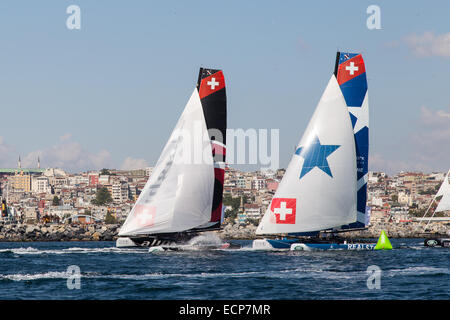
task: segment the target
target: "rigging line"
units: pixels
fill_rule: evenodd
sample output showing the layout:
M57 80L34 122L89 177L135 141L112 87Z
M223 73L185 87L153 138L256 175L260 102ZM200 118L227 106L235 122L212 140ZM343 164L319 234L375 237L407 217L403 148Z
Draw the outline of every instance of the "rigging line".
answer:
M424 212L426 213L422 216L422 219L424 219L429 210L434 202L436 198L436 196L434 196L429 206L428 205L428 209ZM430 217L430 218L427 224L426 223L424 230L427 227L432 217ZM418 228L417 226L416 231L421 225L423 220L421 220L419 223ZM434 212L433 215L434 217Z

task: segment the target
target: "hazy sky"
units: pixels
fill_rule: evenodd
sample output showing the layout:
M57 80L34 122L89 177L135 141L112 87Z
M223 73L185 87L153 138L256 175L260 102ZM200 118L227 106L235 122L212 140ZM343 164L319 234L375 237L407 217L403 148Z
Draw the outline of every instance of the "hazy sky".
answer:
M370 116L370 170L381 170L393 173L402 170L447 171L450 167L450 46L449 1L406 1L171 1L0 1L0 107L0 167L15 167L20 154L23 166L35 167L38 155L43 167L57 166L72 171L104 168L132 168L154 165L196 83L200 65L224 69L227 86L229 128L280 129L280 167L286 167L334 68L336 50L362 52L365 60L369 86ZM81 30L68 30L66 8L73 3L81 8ZM377 4L381 10L381 30L369 30L366 25L368 5Z

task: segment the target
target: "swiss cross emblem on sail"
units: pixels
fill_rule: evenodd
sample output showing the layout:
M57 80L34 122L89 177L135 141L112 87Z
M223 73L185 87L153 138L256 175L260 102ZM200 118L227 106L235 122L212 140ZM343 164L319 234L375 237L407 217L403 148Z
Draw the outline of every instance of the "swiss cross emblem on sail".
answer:
M275 216L275 224L295 224L296 210L296 198L273 198L271 205L271 210Z
M225 87L225 83L224 76L222 71L219 71L202 79L201 82L199 90L199 95L201 99L211 94L224 88Z
M366 72L364 62L361 54L354 57L344 61L339 64L338 71L337 80L340 86L341 85L352 79L357 77Z
M135 215L137 224L139 227L152 226L156 212L156 207L143 204L136 204L135 209Z

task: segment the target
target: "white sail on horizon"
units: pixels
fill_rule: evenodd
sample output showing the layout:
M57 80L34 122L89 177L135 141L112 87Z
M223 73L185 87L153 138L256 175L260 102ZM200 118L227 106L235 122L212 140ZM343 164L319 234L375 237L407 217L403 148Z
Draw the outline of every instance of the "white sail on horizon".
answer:
M449 182L450 176L450 169L447 174L444 179L444 180L435 196L435 198L442 196L437 207L436 206L435 212L440 212L450 210L450 180Z

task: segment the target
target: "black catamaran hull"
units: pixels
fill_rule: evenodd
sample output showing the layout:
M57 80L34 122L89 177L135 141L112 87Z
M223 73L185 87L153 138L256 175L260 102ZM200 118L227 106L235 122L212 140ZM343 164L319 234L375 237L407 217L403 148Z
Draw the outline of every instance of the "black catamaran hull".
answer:
M134 248L138 247L143 248L150 248L148 249L156 248L161 249L157 251L167 250L176 251L186 250L189 248L193 248L205 250L234 248L241 247L234 244L220 242L216 244L211 243L191 245L190 241L196 237L199 236L200 232L188 232L161 234L151 236L131 237L122 237L117 240L116 247L121 248Z
M170 246L182 243L186 243L199 234L197 233L179 232L181 233L176 233L160 234L150 235L131 237L121 237L117 239L116 244L117 247L142 247L146 248L156 246Z

